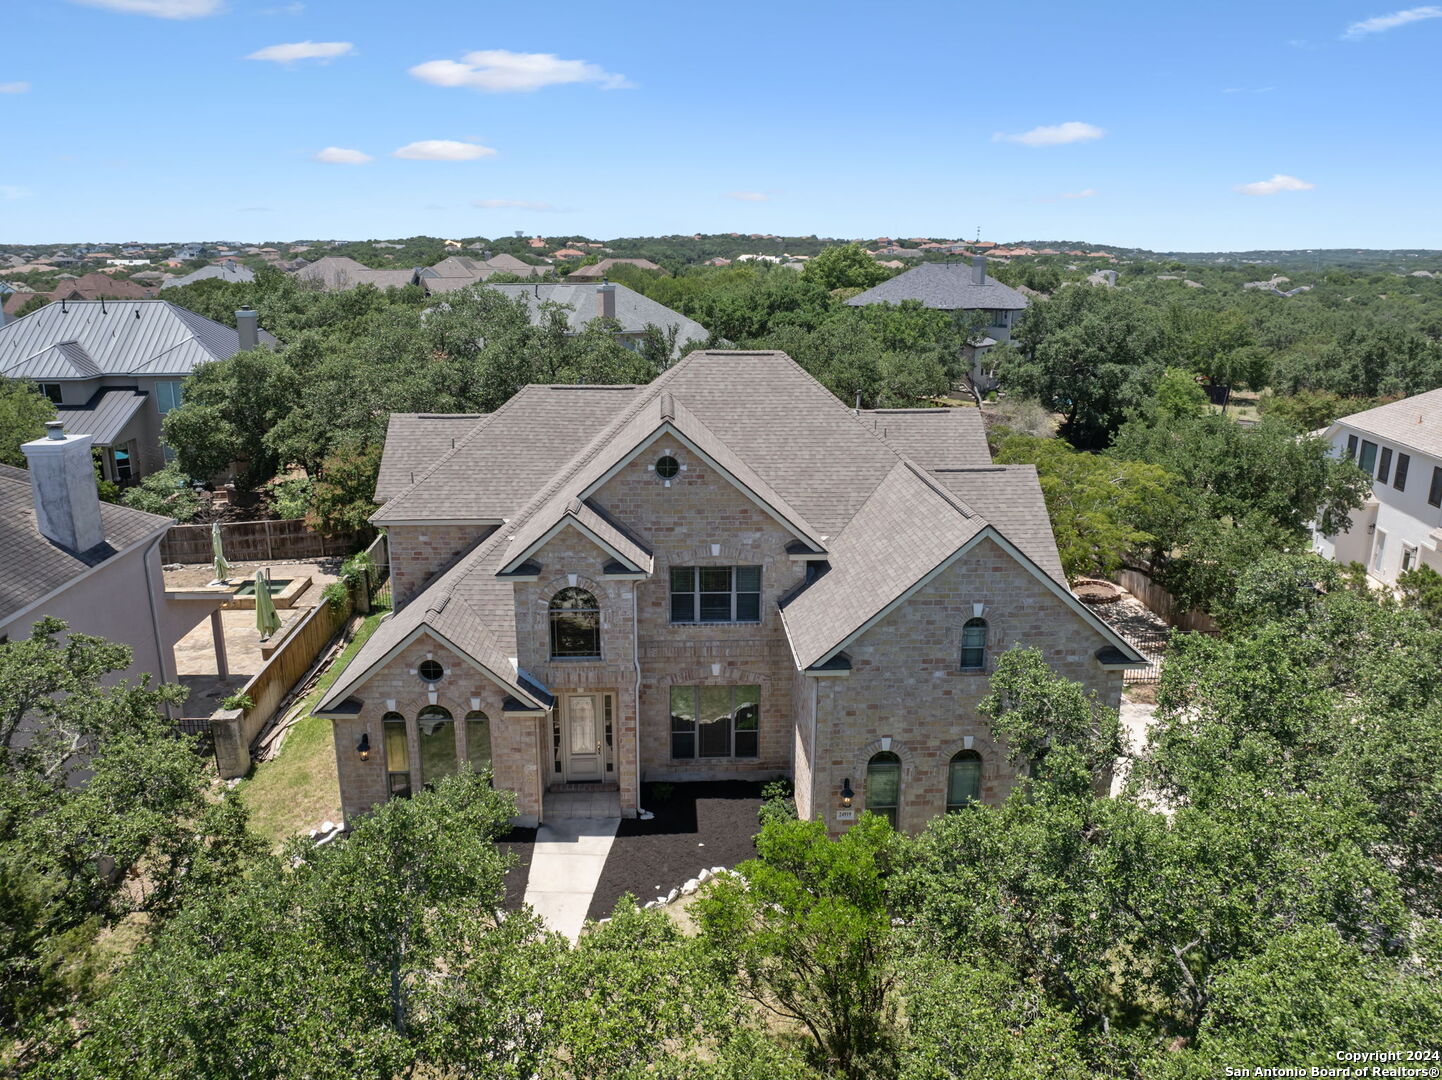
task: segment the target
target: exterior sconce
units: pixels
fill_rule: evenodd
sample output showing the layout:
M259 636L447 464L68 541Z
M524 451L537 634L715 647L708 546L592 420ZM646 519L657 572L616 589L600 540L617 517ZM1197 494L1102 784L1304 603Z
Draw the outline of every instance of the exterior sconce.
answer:
M841 796L841 806L848 809L852 806L855 793L851 787L849 777L843 780L840 794Z
M368 761L370 754L370 742L368 732L364 732L361 736L357 744L356 749L359 756L362 761Z

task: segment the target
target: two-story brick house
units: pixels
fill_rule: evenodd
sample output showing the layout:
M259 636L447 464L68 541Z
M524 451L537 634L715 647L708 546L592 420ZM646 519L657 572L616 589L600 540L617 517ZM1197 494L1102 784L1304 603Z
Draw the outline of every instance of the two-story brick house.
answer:
M1055 668L1118 703L1123 669L1140 658L1067 589L1033 467L992 465L975 409L851 411L782 353L701 351L691 354L647 386L528 386L495 412L482 417L396 416L391 423L373 521L389 533L396 607L315 710L332 721L346 818L451 771L461 759L492 765L496 784L515 791L523 823L544 817L546 792L579 783L617 791L622 814L639 812L644 781L791 776L800 812L842 828L864 806L887 814L907 830L972 798L1003 798L1013 776L977 707L996 656L1015 642L1040 647Z

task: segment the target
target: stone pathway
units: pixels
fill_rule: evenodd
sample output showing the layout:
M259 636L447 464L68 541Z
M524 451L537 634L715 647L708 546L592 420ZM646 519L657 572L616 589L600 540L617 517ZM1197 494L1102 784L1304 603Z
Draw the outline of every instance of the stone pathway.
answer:
M620 822L619 814L614 817L571 817L551 816L537 829L524 901L531 906L550 928L575 943L583 926ZM548 809L556 795L547 798Z

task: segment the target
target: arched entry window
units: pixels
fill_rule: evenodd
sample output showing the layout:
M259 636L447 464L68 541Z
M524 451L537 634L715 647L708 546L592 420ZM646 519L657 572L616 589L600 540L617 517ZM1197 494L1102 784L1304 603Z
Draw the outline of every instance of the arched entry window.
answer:
M457 766L457 752L455 724L449 711L439 706L427 706L418 713L417 722L422 784L430 784L441 778L455 773Z
M471 711L465 716L467 751L467 759L473 770L478 773L483 771L491 766L491 739L488 715L481 711Z
M981 618L972 618L963 625L961 639L960 666L961 670L984 670L986 666L987 622Z
M410 760L407 727L404 716L396 712L385 712L382 718L385 764L387 772L387 789L390 796L408 797L411 793Z
M953 756L949 764L946 809L948 813L958 812L969 803L979 800L981 795L981 775L982 759L976 751L962 750Z
M883 751L872 756L868 763L866 773L865 810L886 818L894 828L898 826L898 817L901 771L901 762L896 754Z
M550 601L550 654L553 659L601 659L599 606L594 595L585 589L569 587L559 591Z

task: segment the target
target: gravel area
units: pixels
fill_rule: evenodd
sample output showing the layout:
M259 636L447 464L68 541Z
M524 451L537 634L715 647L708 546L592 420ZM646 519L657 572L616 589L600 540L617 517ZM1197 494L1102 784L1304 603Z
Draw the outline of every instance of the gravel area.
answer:
M536 834L535 828L513 828L511 832L499 839L496 844L502 852L514 855L519 862L507 872L505 879L505 907L513 910L521 907L526 893Z
M732 867L755 855L753 838L759 830L757 812L761 804L761 784L739 781L673 783L668 799L659 799L657 789L668 785L643 784L643 806L655 816L650 820L622 819L587 915L596 920L609 915L618 899L629 892L641 903L666 894L706 868L718 866Z

